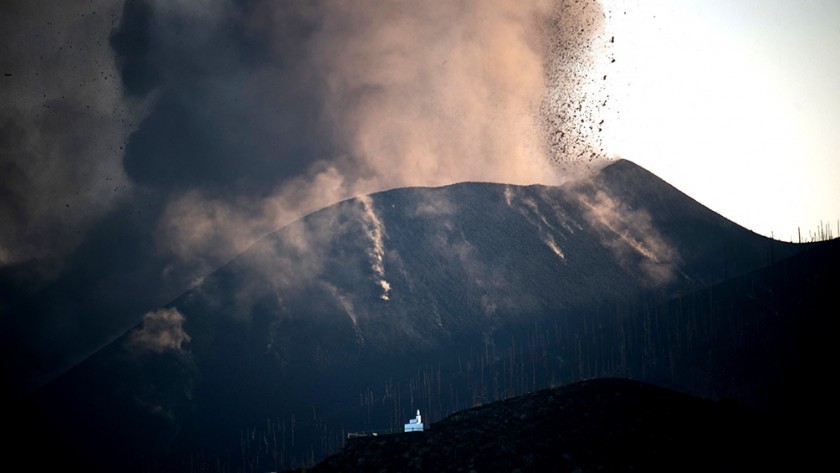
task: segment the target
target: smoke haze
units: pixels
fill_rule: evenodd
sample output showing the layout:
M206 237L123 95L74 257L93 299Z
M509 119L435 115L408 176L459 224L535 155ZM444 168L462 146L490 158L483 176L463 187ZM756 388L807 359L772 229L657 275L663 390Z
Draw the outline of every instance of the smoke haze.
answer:
M158 308L270 232L330 204L367 193L405 186L434 186L463 181L559 184L569 174L566 164L603 157L598 141L599 111L605 101L600 67L607 41L600 36L603 13L596 0L379 2L224 0L126 0L121 6L103 0L85 3L4 2L0 14L3 79L0 95L9 106L0 111L0 219L0 304L2 341L9 351L30 361L2 366L12 378L57 371L108 342ZM269 281L289 279L268 267L260 269ZM381 277L381 295L388 297L387 281ZM277 255L266 255L264 262L278 261Z
M123 173L120 147L130 131L131 103L124 102L112 52L105 41L120 7L101 1L83 7L75 3L63 5L61 10L44 10L38 2L4 1L0 17L0 70L3 74L0 94L0 168L0 267L51 257L60 259L84 239L84 232L122 197L130 184Z
M285 138L303 141L292 146L310 154L307 164L292 163L283 148L268 149L260 160L282 162L270 183L255 183L265 191L253 192L250 182L263 176L248 176L235 183L234 198L217 186L192 185L187 192L178 188L161 221L166 248L185 261L209 258L203 272L238 253L271 230L336 201L379 190L408 186L434 186L463 181L557 184L564 177L552 163L598 156L589 139L563 120L580 121L584 111L591 114L592 104L579 93L589 78L585 60L592 51L592 39L598 31L600 11L594 2L567 3L498 1L490 8L479 2L369 2L271 5L261 4L242 17L249 38L261 37L268 63L256 73L263 78L242 84L257 117L273 115L271 108L282 110L289 100L282 88L289 75L308 81L306 94L312 94L305 112L314 123L302 135ZM270 120L254 124L282 135L290 125ZM310 24L302 39L289 34L289 25ZM219 122L216 127L224 135L233 124ZM546 61L553 53L563 58Z

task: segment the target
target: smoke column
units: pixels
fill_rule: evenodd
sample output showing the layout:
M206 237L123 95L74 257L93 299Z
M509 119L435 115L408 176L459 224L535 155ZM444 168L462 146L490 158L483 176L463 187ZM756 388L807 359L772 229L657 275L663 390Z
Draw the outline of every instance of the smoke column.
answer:
M283 178L267 195L238 194L233 200L201 187L176 193L161 223L162 244L186 261L207 258L205 270L241 251L264 234L323 206L365 193L405 186L434 186L464 181L558 184L566 176L558 164L591 160L604 155L598 146L598 111L605 100L600 76L592 77L604 42L599 36L603 14L596 2L521 2L502 0L491 2L328 2L300 6L293 14L319 26L303 46L306 53L294 70L297 76L310 78L319 98L317 138L329 143L329 152L314 157L301 173ZM257 7L243 20L254 36L266 38L279 62L287 50L289 13L272 4Z

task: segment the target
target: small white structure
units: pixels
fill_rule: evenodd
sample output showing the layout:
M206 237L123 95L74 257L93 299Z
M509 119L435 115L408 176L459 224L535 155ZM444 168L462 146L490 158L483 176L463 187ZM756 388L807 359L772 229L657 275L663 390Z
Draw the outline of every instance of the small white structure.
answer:
M404 425L404 431L407 432L423 431L424 429L421 416L419 408L416 413L416 417L408 421L410 422Z

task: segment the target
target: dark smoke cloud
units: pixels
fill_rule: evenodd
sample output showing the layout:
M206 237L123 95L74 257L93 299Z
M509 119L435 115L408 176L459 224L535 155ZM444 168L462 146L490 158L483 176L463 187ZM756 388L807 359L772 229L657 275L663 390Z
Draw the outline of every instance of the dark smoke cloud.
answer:
M595 0L414 2L402 1L128 0L119 6L103 0L84 3L4 2L1 20L3 82L0 95L8 106L0 110L0 218L0 309L4 341L32 362L23 368L3 367L22 376L51 373L107 342L264 235L318 208L367 192L412 185L439 185L461 181L492 181L519 184L560 182L565 176L555 164L601 156L594 124L605 93L592 57L603 54L600 8Z
M87 229L119 200L130 183L123 173L121 147L131 125L132 109L122 100L119 82L106 37L118 12L107 2L73 3L56 10L45 9L43 2L13 1L3 2L0 13L0 106L0 258L0 267L37 260L55 263L81 242Z
M115 287L119 292L109 296L98 293L110 275L109 263L123 260L111 249L115 241L102 235L125 233L131 215L117 215L128 208L137 189L125 174L122 161L124 143L134 125L139 105L125 100L107 37L119 20L121 6L105 0L84 2L9 1L0 3L0 127L0 343L2 347L0 373L7 387L1 396L13 395L36 374L51 372L109 339L116 327L125 326L126 316L119 322L108 310L108 298L126 296L126 286ZM126 279L112 278L109 284Z
M234 4L218 1L200 15L182 5L126 7L124 26L111 37L116 51L133 51L126 38L136 38L138 68L157 81L143 89L157 94L154 109L131 137L124 163L133 180L173 194L161 226L161 245L183 260L198 264L194 272L201 273L248 247L262 235L322 206L366 192L411 185L438 185L467 180L517 183L557 183L561 178L551 161L593 159L591 128L582 133L580 120L592 118L597 92L583 99L588 67L586 60L598 48L592 39L600 30L602 14L595 2L464 2L247 2ZM129 31L128 25L149 24L140 32ZM133 58L117 56L127 70Z
M318 139L316 117L320 108L313 84L301 75L297 49L305 47L308 35L302 30L296 44L289 44L284 51L270 50L269 38L247 26L253 5L220 1L202 2L151 2L132 0L126 3L121 23L110 37L126 92L131 96L152 96L152 110L130 137L124 160L126 171L135 182L167 192L177 192L194 188L206 188L225 196L267 193L285 178L301 173L317 155L324 154L324 139ZM281 2L277 8L288 8L283 24L294 24L298 14L292 3Z

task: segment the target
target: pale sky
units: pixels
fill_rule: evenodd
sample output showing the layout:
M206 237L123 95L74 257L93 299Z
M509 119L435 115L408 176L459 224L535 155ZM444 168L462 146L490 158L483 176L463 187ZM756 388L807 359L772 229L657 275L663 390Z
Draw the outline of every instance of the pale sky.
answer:
M830 222L834 237L838 236L837 222L840 217L840 1L730 0L640 0L636 1L602 0L607 17L607 34L616 37L613 46L616 60L609 83L611 126L605 129L604 144L607 151L636 162L724 216L757 233L787 241L797 241L797 227L801 227L803 242L811 229L814 233L821 222Z

